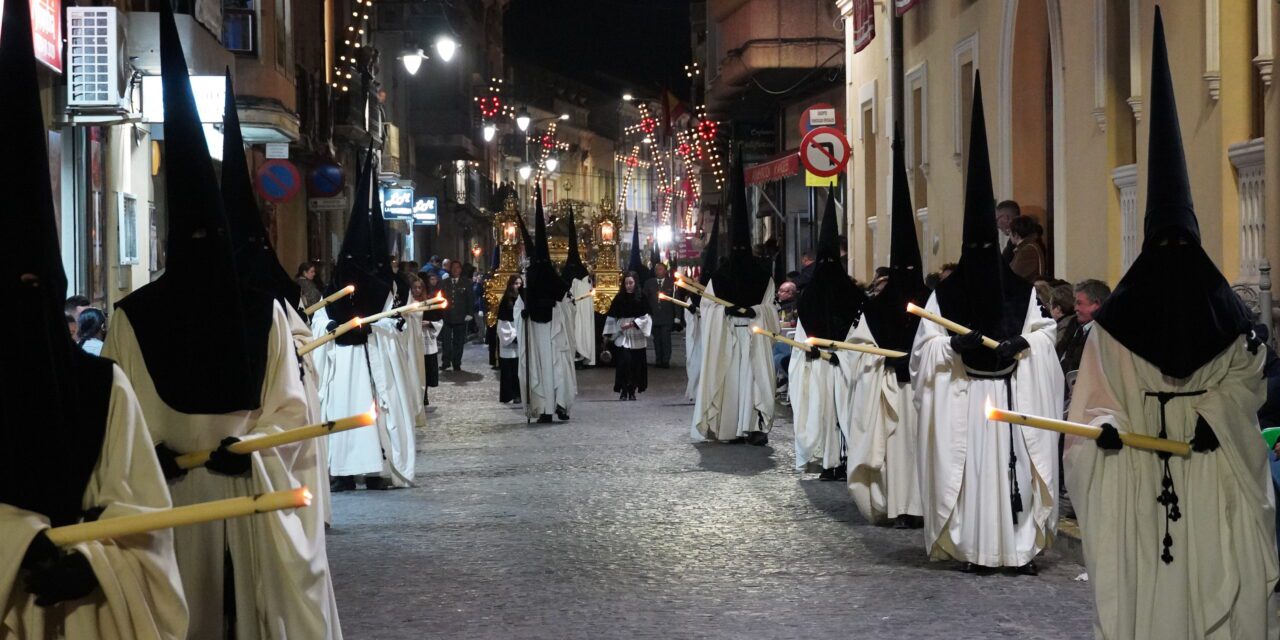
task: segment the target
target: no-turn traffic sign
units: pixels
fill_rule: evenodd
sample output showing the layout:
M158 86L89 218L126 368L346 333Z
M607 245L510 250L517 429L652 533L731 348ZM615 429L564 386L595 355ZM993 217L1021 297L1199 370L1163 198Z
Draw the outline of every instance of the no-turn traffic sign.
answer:
M801 143L799 155L802 163L809 172L819 177L832 177L843 171L847 165L850 155L850 147L848 141L839 130L831 127L819 127L806 134Z

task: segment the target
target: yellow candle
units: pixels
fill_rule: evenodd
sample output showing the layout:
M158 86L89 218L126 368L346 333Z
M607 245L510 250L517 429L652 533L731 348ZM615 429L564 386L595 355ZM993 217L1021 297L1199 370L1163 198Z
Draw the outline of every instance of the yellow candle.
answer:
M666 295L665 293L658 293L658 298L663 301L670 302L678 305L687 309L691 308L692 304L688 302L676 299Z
M864 353L891 358L906 356L905 352L881 348L876 346L824 339L814 337L810 337L805 340L810 345L827 348L833 348L837 349Z
M719 305L731 308L737 308L737 306L731 303L706 292L705 290L699 290L695 288L688 283L680 280L676 280L675 285L699 295L703 298Z
M306 344L298 349L298 355L302 356L354 329L359 327L362 323L362 319L357 317L339 326L317 339L311 342Z
M758 326L753 325L751 330L758 335L764 335L776 341L808 352L812 347L780 334L769 331ZM820 351L819 354L822 359L827 360L831 360L831 353Z
M675 279L677 285L688 290L698 293L704 292L706 287L695 281L686 279L683 275L677 275Z
M310 492L305 486L300 488L257 495L225 499L163 510L52 528L46 531L48 537L55 545L64 546L95 540L114 539L159 530L274 511L309 506L312 497Z
M240 441L227 448L230 452L238 454L247 454L313 438L372 425L376 420L376 412L372 411L333 421L299 427L271 435ZM175 461L181 468L190 469L203 466L208 460L214 450L206 450L179 455Z
M1103 433L1100 427L1056 419L1030 415L994 408L988 403L986 412L989 420L1032 427L1096 440ZM1180 456L1189 456L1192 446L1186 442L1119 431L1120 440L1127 446L1150 451L1168 453Z
M354 285L348 285L342 289L310 306L304 309L304 314L310 316L322 308L335 301L352 294L355 290Z
M928 311L912 303L908 303L907 308L908 312L935 323L958 335L966 335L972 332L972 330L937 314ZM993 350L998 348L1000 343L994 339L987 337L983 337L983 345Z

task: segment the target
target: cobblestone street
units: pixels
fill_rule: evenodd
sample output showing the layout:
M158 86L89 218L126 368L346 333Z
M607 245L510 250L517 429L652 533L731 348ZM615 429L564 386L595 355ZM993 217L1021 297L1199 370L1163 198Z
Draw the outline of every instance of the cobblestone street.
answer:
M579 371L579 400L569 423L527 425L519 409L498 404L496 376L484 360L484 347L469 345L464 373L446 372L432 393L428 427L418 432L417 489L336 494L328 549L346 638L982 638L1088 638L1091 613L1089 583L1075 580L1083 568L1053 552L1041 560L1039 577L962 575L953 564L927 562L919 532L871 526L858 514L842 485L794 473L791 425L784 420L775 426L769 447L691 444L683 367L650 371L651 387L637 402L617 402L610 368Z

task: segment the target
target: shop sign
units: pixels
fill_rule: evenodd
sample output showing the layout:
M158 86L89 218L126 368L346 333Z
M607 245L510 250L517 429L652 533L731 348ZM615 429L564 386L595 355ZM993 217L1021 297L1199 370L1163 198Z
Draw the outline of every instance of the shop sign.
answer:
M437 198L433 197L423 197L417 199L414 203L412 217L415 225L433 226L438 224L438 205Z
M744 178L747 186L753 186L798 175L800 170L800 156L795 150L787 152L781 156L744 168Z
M190 83L201 123L222 124L225 101L226 80L224 76L190 76ZM148 123L164 123L163 86L162 76L149 75L142 78L142 120Z
M62 0L30 0L30 10L34 53L37 60L56 72L63 73L62 42ZM0 0L0 13L3 9L4 0Z
M381 190L383 219L388 220L412 220L414 207L414 190L410 187L386 187Z

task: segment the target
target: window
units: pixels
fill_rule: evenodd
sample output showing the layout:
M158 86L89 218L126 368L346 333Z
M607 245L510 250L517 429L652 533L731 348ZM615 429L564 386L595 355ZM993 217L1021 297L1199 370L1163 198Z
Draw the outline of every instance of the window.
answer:
M975 72L978 58L978 35L974 33L958 43L953 53L954 95L953 113L954 123L953 157L959 166L964 167L967 161L967 150L969 141Z
M916 210L928 208L927 181L928 165L927 66L923 63L907 73L905 81L908 94L905 138L904 145L906 150L908 169L912 184L912 200Z
M222 41L227 50L236 53L257 55L256 20L256 0L223 0L223 18Z
M277 67L287 74L293 71L293 54L294 50L292 36L292 0L275 0L275 13L274 17L275 29L275 59Z
M134 195L120 192L118 204L117 232L118 246L118 264L123 266L139 264L139 260L137 236L137 200Z

